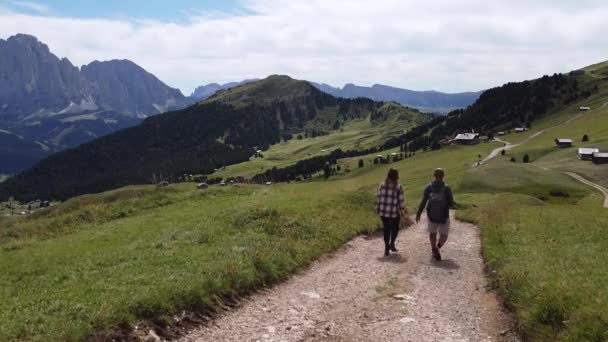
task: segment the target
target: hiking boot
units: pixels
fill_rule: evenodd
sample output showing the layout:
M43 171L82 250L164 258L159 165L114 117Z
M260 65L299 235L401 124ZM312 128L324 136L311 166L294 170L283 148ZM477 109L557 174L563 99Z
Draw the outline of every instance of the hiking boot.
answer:
M433 258L434 256L435 260L440 261L442 260L441 254L440 253L439 248L435 247L432 250Z
M385 247L385 249L384 256L388 256L390 255L389 248L390 247Z
M391 246L389 247L390 251L394 252L398 252L398 251L395 246L394 243L393 245L389 245Z

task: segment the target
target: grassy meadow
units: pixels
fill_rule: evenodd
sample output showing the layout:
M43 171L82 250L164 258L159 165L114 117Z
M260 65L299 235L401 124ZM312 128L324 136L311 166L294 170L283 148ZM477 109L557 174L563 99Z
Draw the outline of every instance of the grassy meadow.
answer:
M576 148L584 146L596 146L605 150L608 146L608 111L603 108L597 108L576 119L552 130L466 174L462 181L460 191L465 193L463 200L472 205L458 213L459 218L477 223L482 231L483 256L492 273L492 283L502 296L515 315L520 333L527 341L608 341L608 286L606 282L608 271L603 255L608 245L605 229L608 225L608 210L601 207L603 196L591 188L576 182L561 171L576 172L590 180L606 186L608 182L608 167L576 159ZM567 121L572 117L571 113L560 112L529 133ZM555 149L553 140L557 137L572 138L575 142L575 148ZM520 159L527 153L531 158L531 163L523 164ZM583 144L580 140L583 134L589 134L590 141ZM515 156L518 163L509 162L510 156Z
M212 309L216 298L245 293L281 279L359 234L374 231L380 223L373 211L373 192L391 166L398 168L407 191L408 207L414 208L434 167L444 167L456 185L480 154L488 153L496 144L484 144L470 148L452 147L442 152L418 153L415 157L387 165L368 165L349 174L340 174L326 182L318 178L298 184L278 184L271 186L248 186L212 187L206 191L197 190L192 182L159 189L149 186L132 186L100 194L81 196L26 217L0 218L0 272L3 276L0 280L0 340L79 340L135 320L158 317L185 309L199 311Z
M204 191L196 190L193 184L185 184L163 189L148 187L130 187L98 195L80 197L27 218L3 221L0 238L0 341L21 341L80 340L94 333L108 331L124 323L138 319L157 317L180 310L205 310L213 308L214 298L244 293L279 280L360 233L373 230L378 224L374 216L371 195L363 193L324 192L323 197L306 190L305 186L242 187L214 188Z
M281 168L291 165L300 160L331 153L334 149L351 150L359 150L381 145L391 137L402 135L408 130L422 123L422 116L418 114L402 114L393 112L395 106L389 102L383 108L388 119L383 121L372 122L370 115L364 119L352 119L344 122L342 127L328 135L299 139L295 134L293 139L273 145L263 153L264 158L252 158L246 162L229 166L223 170L215 173L211 176L224 178L238 176L251 177L274 167Z

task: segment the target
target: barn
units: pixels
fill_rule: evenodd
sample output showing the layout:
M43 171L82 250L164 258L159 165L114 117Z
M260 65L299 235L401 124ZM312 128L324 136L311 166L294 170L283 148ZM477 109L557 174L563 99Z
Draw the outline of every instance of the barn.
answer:
M477 133L461 133L456 136L454 140L458 143L460 144L467 145L471 145L478 144L480 140L479 138L479 134Z
M577 158L580 160L592 160L593 154L599 152L599 149L595 148L579 148L577 154Z
M556 146L562 148L571 147L573 143L572 139L565 139L561 138L563 139L555 139Z
M592 162L595 164L608 164L608 153L604 152L597 152L593 154L592 158Z

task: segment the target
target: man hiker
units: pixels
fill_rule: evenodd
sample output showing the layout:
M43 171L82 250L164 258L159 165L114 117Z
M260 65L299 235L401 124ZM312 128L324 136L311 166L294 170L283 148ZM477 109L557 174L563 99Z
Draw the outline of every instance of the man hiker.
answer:
M403 188L399 183L399 175L396 169L391 168L384 182L380 184L377 192L376 205L376 211L380 216L382 220L384 229L385 256L389 256L390 251L397 252L395 244L399 229L400 221L400 217L405 211L405 201Z
M428 224L427 228L429 233L429 237L432 249L432 255L437 261L441 260L440 248L447 242L450 223L449 214L449 210L454 207L453 195L451 189L443 181L445 174L441 168L437 168L434 172L435 179L432 183L428 184L424 191L423 197L418 209L416 217L416 222L420 221L421 215L426 205L428 220ZM437 242L437 233L441 234Z

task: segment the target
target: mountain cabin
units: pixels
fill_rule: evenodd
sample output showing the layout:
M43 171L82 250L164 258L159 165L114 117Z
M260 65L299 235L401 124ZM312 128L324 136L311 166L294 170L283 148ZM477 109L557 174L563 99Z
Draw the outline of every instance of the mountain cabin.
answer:
M578 108L580 109L578 110L583 111L589 111L591 108L587 106L582 106Z
M461 133L456 136L454 140L459 144L468 145L473 145L478 144L480 140L479 138L479 134L477 133Z
M595 148L580 148L578 149L577 158L580 160L592 160L593 154L599 152L599 149Z
M604 152L597 152L592 154L592 162L595 164L608 164L608 153Z
M555 139L556 146L560 148L562 148L571 147L573 143L572 139Z
M518 127L514 129L515 133L522 133L528 130L528 128L520 127Z

